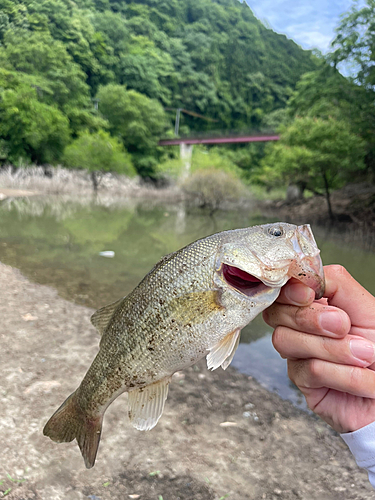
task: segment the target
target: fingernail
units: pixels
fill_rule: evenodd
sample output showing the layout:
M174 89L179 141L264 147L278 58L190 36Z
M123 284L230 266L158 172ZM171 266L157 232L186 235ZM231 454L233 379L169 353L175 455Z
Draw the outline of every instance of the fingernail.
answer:
M321 328L327 333L337 335L341 333L340 331L342 327L342 318L340 313L336 311L325 311L320 314L319 319Z
M311 289L302 284L297 283L287 286L285 289L285 295L289 301L294 303L296 305L306 305L311 302L312 302L314 294Z
M373 344L368 341L359 339L351 339L350 342L350 349L353 355L357 358L364 361L368 362L372 362L374 358L374 348Z

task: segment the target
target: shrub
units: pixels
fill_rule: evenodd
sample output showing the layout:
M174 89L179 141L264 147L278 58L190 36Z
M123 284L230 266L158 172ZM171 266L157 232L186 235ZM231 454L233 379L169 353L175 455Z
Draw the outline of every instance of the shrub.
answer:
M192 174L198 171L209 170L223 171L233 175L233 177L241 177L241 170L227 157L222 154L216 149L212 149L208 150L202 147L194 146L191 161L190 173ZM185 161L180 158L168 159L163 163L159 164L157 172L160 177L165 176L177 179L183 175L185 168Z
M244 192L244 188L240 180L231 173L211 168L212 169L198 170L187 179L182 186L187 193L196 198L201 208L208 208L212 212L218 209L223 202L234 200L238 199Z
M66 166L74 168L81 168L86 169L91 172L94 190L98 189L98 174L106 172L114 172L124 174L133 177L136 173L130 157L119 140L111 136L103 130L100 130L96 133L92 134L87 131L83 133L66 148L64 154L64 162Z

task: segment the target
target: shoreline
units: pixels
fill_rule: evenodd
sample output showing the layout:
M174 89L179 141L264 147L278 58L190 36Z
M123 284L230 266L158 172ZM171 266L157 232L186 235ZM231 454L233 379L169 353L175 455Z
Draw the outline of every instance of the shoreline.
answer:
M0 170L0 201L17 197L58 195L76 197L96 196L111 197L125 197L129 199L146 199L150 201L182 202L188 200L189 196L176 184L172 184L158 187L137 177L132 179L125 176L108 173L104 174L101 179L98 192L94 193L89 172L81 170L70 170L60 167L50 168L50 176L46 176L43 168L34 166L18 170L14 172L10 167ZM339 229L355 229L360 228L373 234L375 240L375 185L364 183L349 184L339 190L333 191L330 197L335 218L334 222L329 220L326 199L322 196L314 196L288 203L285 199L261 199L251 192L251 186L247 186L247 195L236 201L225 200L220 209L253 207L270 216L277 214L285 220L304 223L305 220L325 226L333 225Z
M65 500L138 498L142 500L173 499L218 500L223 497L234 500L257 499L362 500L373 498L373 492L365 472L358 469L350 453L338 435L319 419L302 411L262 387L252 378L238 372L234 369L207 371L204 359L196 365L174 376L163 416L154 431L142 433L132 428L127 420L126 396L119 397L106 412L104 429L96 466L91 471L86 470L76 443L55 444L41 434L44 423L65 397L76 388L97 351L99 338L89 321L92 309L63 300L53 288L31 282L17 270L0 263L0 299L2 359L0 373L3 384L1 393L0 440L3 444L3 452L0 456L0 492L10 490L6 496L11 500Z
M334 222L329 220L326 198L319 196L315 196L292 203L288 203L284 200L270 201L264 201L264 207L266 211L277 212L283 216L304 220L308 219L321 225L335 225L339 228L361 228L375 233L375 185L363 183L349 184L341 189L331 193L331 202L335 218Z

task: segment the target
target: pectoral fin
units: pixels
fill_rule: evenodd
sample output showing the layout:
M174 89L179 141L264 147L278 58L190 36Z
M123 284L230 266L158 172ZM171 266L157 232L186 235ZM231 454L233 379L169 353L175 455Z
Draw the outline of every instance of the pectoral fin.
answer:
M207 356L207 365L208 369L215 370L221 365L224 370L228 367L232 360L239 343L241 329L236 329L228 335L212 348Z
M105 306L96 311L91 317L91 322L96 328L100 335L103 335L103 333L113 315L113 314L119 305L123 300L123 297L115 302Z
M129 391L128 398L128 406L129 418L133 426L139 430L150 430L156 425L162 414L167 396L171 377L166 377L157 382L144 387L140 389L136 389Z

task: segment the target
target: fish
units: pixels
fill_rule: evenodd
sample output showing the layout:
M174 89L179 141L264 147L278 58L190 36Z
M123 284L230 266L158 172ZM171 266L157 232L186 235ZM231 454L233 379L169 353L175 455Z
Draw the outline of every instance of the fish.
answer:
M43 433L56 442L69 442L76 439L87 468L94 466L102 430L103 416L109 405L123 392L128 392L128 417L133 427L144 431L152 429L161 417L173 374L196 363L200 359L206 356L208 369L214 370L221 366L225 370L231 362L239 343L241 330L261 312L276 300L283 285L292 277L297 279L315 291L316 299L323 296L325 286L323 268L320 253L309 225L299 226L280 222L221 232L200 239L161 259L130 294L96 311L90 319L101 336L98 353L76 391L71 394L46 423Z

